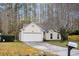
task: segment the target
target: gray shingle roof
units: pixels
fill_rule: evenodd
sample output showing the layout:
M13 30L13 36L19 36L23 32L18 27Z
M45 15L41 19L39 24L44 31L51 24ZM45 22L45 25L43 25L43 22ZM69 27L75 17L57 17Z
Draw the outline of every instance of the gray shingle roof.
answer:
M51 29L54 31L56 31L56 30L52 25L47 22L49 21L45 21L41 23L34 23L43 29L45 31L47 31ZM23 28L24 27L28 25L29 24L24 24Z
M50 24L46 21L41 23L35 23L43 29L43 30L47 31L51 29L55 31L55 30L51 24Z

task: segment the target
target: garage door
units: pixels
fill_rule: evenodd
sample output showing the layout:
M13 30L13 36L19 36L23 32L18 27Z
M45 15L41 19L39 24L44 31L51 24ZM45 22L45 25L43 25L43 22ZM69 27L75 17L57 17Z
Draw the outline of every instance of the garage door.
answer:
M23 36L22 41L43 41L42 33L23 33Z

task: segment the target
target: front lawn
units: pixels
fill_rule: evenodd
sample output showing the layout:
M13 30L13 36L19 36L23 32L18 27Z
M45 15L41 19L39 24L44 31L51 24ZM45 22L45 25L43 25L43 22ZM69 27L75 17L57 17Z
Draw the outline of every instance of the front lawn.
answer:
M33 48L21 42L0 42L0 57L1 55L4 56L28 56L41 55L54 55L56 54L47 53L49 52L44 52L40 50Z
M52 40L50 41L46 41L47 43L59 46L66 47L68 46L66 46L68 42L69 41L62 41L56 40ZM77 49L79 49L79 41L75 41L78 45Z

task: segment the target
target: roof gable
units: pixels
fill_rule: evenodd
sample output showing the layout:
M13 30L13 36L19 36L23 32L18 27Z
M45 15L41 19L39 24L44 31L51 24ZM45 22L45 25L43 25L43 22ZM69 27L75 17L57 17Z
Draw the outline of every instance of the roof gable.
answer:
M27 25L24 25L22 29L22 31L25 27L26 28L31 25L35 25L37 27L42 31L47 31L54 30L52 31L57 32L57 30L56 29L51 26L53 25L48 24L48 22L46 20L45 22L39 23L35 23L33 22Z
M38 32L43 31L43 29L39 26L33 22L28 25L24 26L22 31L33 32L31 31L35 32L37 31Z

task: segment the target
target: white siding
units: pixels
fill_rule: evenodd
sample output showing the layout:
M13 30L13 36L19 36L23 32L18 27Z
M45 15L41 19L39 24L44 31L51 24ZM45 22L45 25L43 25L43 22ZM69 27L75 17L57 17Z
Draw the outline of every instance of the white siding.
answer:
M42 29L40 27L33 23L31 23L31 24L25 27L24 27L23 31L26 32L42 32Z
M47 32L45 32L45 37L43 33L43 30L38 26L34 23L29 24L28 26L22 27L24 28L20 30L22 31L19 33L19 40L24 41L43 41L43 38L44 36L47 41L48 40L61 40L61 36L59 34L59 39L57 37L58 33L53 31L54 30L49 30L47 34ZM52 32L52 39L50 39L50 35Z
M35 24L33 23L32 23L29 25L24 27L21 31L20 35L19 36L21 37L19 37L21 41L43 41L43 32L41 28Z
M62 40L61 39L60 33L59 35L59 39L57 38L58 34L58 33L53 31L54 30L51 31L50 29L48 33L45 33L46 40ZM50 35L52 32L52 39L50 39Z

